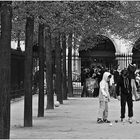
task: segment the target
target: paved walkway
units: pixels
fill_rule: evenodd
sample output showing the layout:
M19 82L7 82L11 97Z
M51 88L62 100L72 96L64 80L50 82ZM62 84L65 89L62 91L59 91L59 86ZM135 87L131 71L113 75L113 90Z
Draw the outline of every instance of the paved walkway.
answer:
M140 102L134 102L134 121L132 125L127 122L123 124L122 122L115 123L115 120L118 120L120 116L120 110L119 101L113 98L109 104L109 118L112 122L112 126L108 124L97 124L96 122L98 110L98 98L79 98L81 97L69 98L68 100L64 101L64 104L59 107L58 107L53 110L45 110L45 117L41 118L37 118L37 111L38 97L36 94L33 98L33 127L27 128L29 127L23 127L23 104L24 106L23 100L16 102L11 104L11 127L10 138L13 139L36 139L34 138L41 139L96 139L129 139L129 138L133 139L140 138L140 123L135 123L137 122L135 121L140 119ZM45 105L46 107L46 103L45 101Z

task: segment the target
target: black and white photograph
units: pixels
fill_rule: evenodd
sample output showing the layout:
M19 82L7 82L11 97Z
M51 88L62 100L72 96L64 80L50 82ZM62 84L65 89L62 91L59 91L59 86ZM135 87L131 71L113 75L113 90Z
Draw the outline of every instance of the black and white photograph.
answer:
M8 1L0 0L0 139L92 139L140 139L140 1L108 0L101 1L99 0L84 1L76 0L49 0L45 1L41 0L14 0Z

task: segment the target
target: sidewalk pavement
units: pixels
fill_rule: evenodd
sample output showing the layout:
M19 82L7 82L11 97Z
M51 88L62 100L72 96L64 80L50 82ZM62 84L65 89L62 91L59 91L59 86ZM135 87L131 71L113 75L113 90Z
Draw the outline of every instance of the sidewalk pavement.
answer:
M106 123L102 124L97 124L96 119L97 121L98 107L98 98L91 98L93 97L88 98L74 97L64 101L64 104L57 107L53 110L47 110L45 109L44 117L39 118L37 117L38 103L38 95L34 95L33 98L33 127L23 127L24 106L24 102L25 101L21 100L17 102L13 102L11 105L11 125L10 138L13 139L130 139L135 139L140 138L140 123L135 122L139 120L140 120L140 101L136 102L134 102L134 114L133 123L131 124L127 123L129 122L123 123L121 122L115 123L115 120L120 120L120 102L116 99L112 98L110 103L109 104L109 117L108 119L112 121L112 125ZM46 108L46 105L47 97L45 97L45 104L44 108ZM126 109L126 120L127 118L127 107Z

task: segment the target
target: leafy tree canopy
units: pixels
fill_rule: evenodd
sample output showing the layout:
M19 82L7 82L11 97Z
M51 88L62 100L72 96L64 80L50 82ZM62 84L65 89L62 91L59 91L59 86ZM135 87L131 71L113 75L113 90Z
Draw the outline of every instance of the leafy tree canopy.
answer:
M140 8L140 2L136 1L80 1L14 1L13 4L13 38L16 38L18 32L20 31L21 33L21 38L24 37L25 22L26 16L34 16L35 18L35 35L37 39L38 23L43 23L51 28L51 33L55 36L57 32L66 32L64 33L76 32L77 36L77 40L79 40L79 36L81 38L85 38L88 36L92 35L97 36L95 35L103 34L107 31L110 31L110 33L118 36L124 38L135 40L139 38L139 28L140 20L139 16Z

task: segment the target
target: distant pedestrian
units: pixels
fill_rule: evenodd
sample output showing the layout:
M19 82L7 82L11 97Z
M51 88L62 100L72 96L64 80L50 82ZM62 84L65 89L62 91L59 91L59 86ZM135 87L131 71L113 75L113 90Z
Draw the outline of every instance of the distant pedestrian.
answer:
M128 70L127 69L123 69L121 73L120 78L117 84L116 91L118 100L120 100L121 104L121 115L120 117L122 122L125 122L125 112L126 104L127 102L128 110L128 115L129 119L128 120L131 124L132 122L133 112L133 108L132 93L131 80L129 76Z
M129 64L128 68L129 76L131 80L132 94L134 98L135 101L139 101L140 99L140 98L137 92L136 81L136 77L135 73L136 69L136 64Z
M90 70L87 68L86 68L82 71L81 76L81 83L83 87L82 94L81 92L81 97L86 97L84 96L89 97L89 95L86 84L87 79L90 77Z
M111 76L112 75L108 72L105 72L103 75L103 77L100 83L99 96L99 110L98 114L97 123L101 123L105 122L106 123L110 123L110 121L108 119L108 103L110 100L109 88L109 84L108 84L110 80Z
M101 73L99 72L99 68L95 68L94 70L94 74L93 75L95 76L93 76L96 82L95 81L94 87L94 91L93 96L96 97L99 95L99 81L101 77Z
M113 96L115 97L113 98L117 98L116 91L116 87L119 80L120 75L118 69L117 71L117 67L116 66L113 73L114 77L114 81L115 91Z

